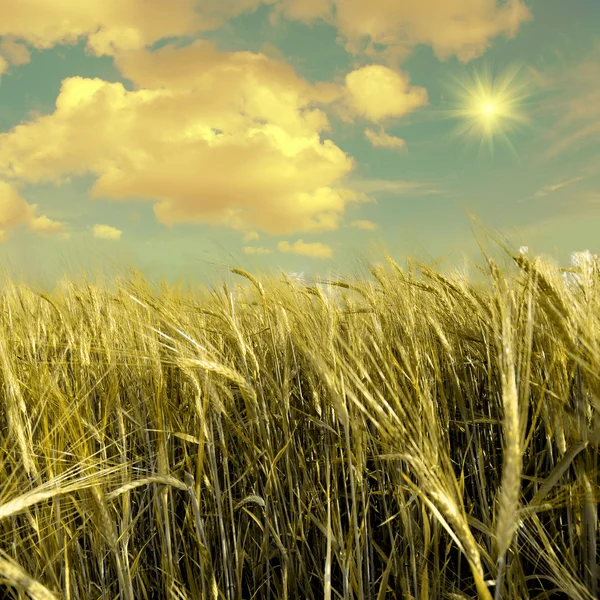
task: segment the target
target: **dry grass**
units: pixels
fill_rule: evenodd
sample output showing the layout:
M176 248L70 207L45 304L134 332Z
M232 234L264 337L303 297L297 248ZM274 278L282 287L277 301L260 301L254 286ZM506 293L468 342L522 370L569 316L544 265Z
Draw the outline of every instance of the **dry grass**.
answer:
M387 257L391 269L368 267L376 282L328 282L342 293L337 304L320 287L257 279L242 269L232 270L254 286L233 296L225 285L198 301L191 293L167 289L157 298L138 274L111 295L86 283L58 293L38 292L12 284L1 299L0 358L2 406L0 417L0 596L8 598L183 598L438 599L446 598L587 600L598 597L597 526L600 377L600 277L597 271L587 272L579 287L569 287L555 268L514 255L515 275L487 260L489 285L474 286L460 276L447 277L422 264L420 280Z

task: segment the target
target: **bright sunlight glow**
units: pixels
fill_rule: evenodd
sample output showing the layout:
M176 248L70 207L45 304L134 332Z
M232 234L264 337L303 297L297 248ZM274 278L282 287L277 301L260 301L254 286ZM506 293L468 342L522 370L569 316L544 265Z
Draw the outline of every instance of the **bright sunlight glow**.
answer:
M505 70L500 76L490 76L486 69L481 77L475 69L472 76L466 75L461 79L453 77L452 94L458 97L457 108L442 110L448 118L459 118L462 122L451 136L456 137L475 137L480 139L480 152L485 142L488 142L492 155L494 138L499 136L518 158L516 151L508 138L507 134L518 127L529 123L529 119L521 110L524 101L528 96L529 81L516 82L520 67Z

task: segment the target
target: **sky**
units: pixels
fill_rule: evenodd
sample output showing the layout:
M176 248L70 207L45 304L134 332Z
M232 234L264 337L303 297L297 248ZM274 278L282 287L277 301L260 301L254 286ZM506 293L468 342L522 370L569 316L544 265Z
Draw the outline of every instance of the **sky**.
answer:
M472 215L511 242L562 266L570 266L573 252L600 252L600 1L591 0L193 0L0 0L0 261L14 281L51 289L64 277L105 273L108 283L121 266L133 266L155 287L161 282L209 285L223 281L243 282L230 269L310 277L369 277L360 260L385 265L384 251L404 268L406 256L438 263L440 273L458 269L473 278L471 264L484 264Z

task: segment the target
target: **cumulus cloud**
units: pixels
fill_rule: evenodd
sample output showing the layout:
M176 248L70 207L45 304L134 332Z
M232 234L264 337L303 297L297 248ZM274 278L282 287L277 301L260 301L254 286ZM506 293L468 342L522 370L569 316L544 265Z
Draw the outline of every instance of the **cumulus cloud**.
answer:
M378 227L377 226L376 224L370 221L366 220L356 220L351 223L350 226L353 227L365 230L374 230Z
M68 240L69 235L64 233L64 224L50 219L46 215L33 218L29 224L29 229L34 232L52 234L63 234L63 239L66 234Z
M92 198L137 199L157 202L153 206L156 219L167 226L194 222L228 226L236 230L255 229L277 234L336 230L348 203L373 201L363 193L338 186L338 181L354 168L355 162L330 140L321 141L320 132L330 129L326 114L312 105L324 97L335 97L332 88L313 86L298 76L288 64L251 52L219 53L212 42L201 40L181 49L168 45L156 51L124 51L114 60L118 68L138 89L128 92L121 83L110 83L97 78L70 77L63 81L53 114L36 114L32 120L0 135L0 174L28 182L54 181L66 175L94 174L98 177L91 191Z
M255 240L258 240L260 236L259 236L258 232L252 231L250 231L245 234L243 238L243 241L247 242Z
M365 136L374 147L399 148L405 148L406 144L405 140L401 138L387 134L383 129L378 132L370 129L365 129Z
M6 241L8 233L23 225L27 225L28 229L36 233L50 235L59 233L63 240L66 235L66 224L51 220L46 215L36 216L37 209L37 205L29 205L20 195L15 186L8 182L0 180L0 241Z
M146 47L163 38L189 36L219 28L230 18L255 11L263 5L271 6L270 22L276 26L283 18L309 23L322 19L337 29L348 51L357 54L363 52L373 58L382 57L391 60L402 60L419 44L428 44L442 61L453 55L466 62L481 55L488 48L491 39L499 35L514 36L522 23L532 19L532 13L522 0L407 0L370 0L246 0L172 0L167 4L162 0L89 0L82 2L67 0L28 0L9 3L3 9L0 24L0 36L13 36L38 49L47 49L59 44L75 44L82 37L87 37L87 50L97 55L116 55L122 50L134 50ZM384 46L383 50L375 49L375 45Z
M287 241L282 241L278 243L277 249L284 253L290 253L318 258L330 258L332 255L332 249L327 245L319 242L309 243L304 242L301 238L292 244Z
M113 55L122 50L141 49L164 38L186 36L219 28L230 18L248 12L253 12L264 2L256 0L171 0L167 3L163 0L87 0L81 3L70 0L27 0L20 2L7 2L2 8L2 17L0 21L0 36L13 36L38 49L48 49L56 45L77 43L81 37L87 37L87 50L96 55ZM269 5L273 0L264 0Z
M104 239L119 240L122 235L122 231L110 226L101 224L94 224L93 227L93 233L94 237L100 239Z
M430 44L441 60L453 54L466 61L482 53L495 35L512 35L532 16L521 0L508 0L499 6L497 0L393 0L209 0L173 0L166 11L164 0L94 0L75 4L70 0L28 0L5 7L0 22L0 74L11 64L23 64L29 60L27 45L41 50L87 38L87 52L113 56L115 65L134 88L128 92L122 84L78 77L64 79L53 114L31 113L31 119L0 135L0 177L28 183L68 180L69 176L95 175L91 198L150 201L158 221L169 226L179 223L206 223L241 230L255 229L275 235L336 230L349 203L371 202L366 188L341 186L339 182L353 170L355 162L330 140L321 141L321 133L331 130L324 106L346 120L361 118L376 123L403 116L427 104L427 90L410 84L409 76L395 67L373 64L353 69L341 83L320 82L313 85L297 75L275 47L265 46L265 53L218 52L214 43L201 39L183 48L173 42L153 52L148 47L160 39L193 35L220 27L229 18L269 5L275 18L294 19L309 23L322 18L338 28L348 48L369 42L365 55L377 56L376 44L399 56L419 44ZM374 146L401 148L405 140L369 128L364 133ZM405 182L393 182L384 190L396 193L437 193L414 187L401 187ZM48 231L56 227L35 216L29 226Z
M395 71L383 65L369 65L353 71L346 76L347 102L356 114L374 122L378 122L389 117L400 117L412 111L418 107L426 105L428 100L427 91L422 87L411 86L409 76L405 73Z
M429 45L440 60L446 60L453 55L463 62L467 62L482 55L496 36L514 37L522 24L532 19L532 13L522 0L427 0L371 0L367 3L363 0L285 0L276 4L273 15L308 22L321 18L336 28L345 41L345 49L354 54L365 53L375 59L378 55L392 63L403 60L419 43ZM374 44L383 45L384 49L380 51L375 49ZM365 51L365 40L369 43Z

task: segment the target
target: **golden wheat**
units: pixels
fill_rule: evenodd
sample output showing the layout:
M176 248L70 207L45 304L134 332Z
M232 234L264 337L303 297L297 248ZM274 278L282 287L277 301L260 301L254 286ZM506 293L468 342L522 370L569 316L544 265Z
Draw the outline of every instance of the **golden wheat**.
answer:
M420 280L411 261L407 275L388 255L389 271L380 266L368 269L376 282L317 281L313 284L264 282L240 268L231 270L253 284L233 294L224 286L199 299L165 287L158 299L137 273L112 296L88 284L68 284L59 294L12 288L3 296L0 324L0 372L3 383L0 424L0 595L28 594L34 598L156 597L205 598L446 598L515 599L561 597L590 600L598 596L597 539L600 332L598 271L590 271L580 289L566 288L552 268L504 250L521 269L514 279L486 255L488 288L438 274L432 265L420 265ZM339 287L338 304L323 285Z

